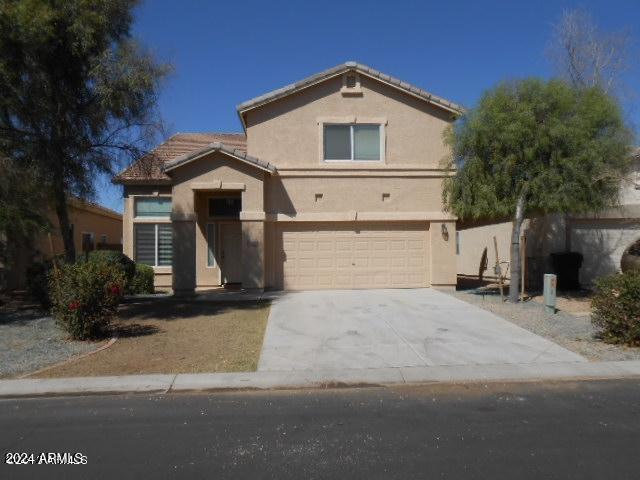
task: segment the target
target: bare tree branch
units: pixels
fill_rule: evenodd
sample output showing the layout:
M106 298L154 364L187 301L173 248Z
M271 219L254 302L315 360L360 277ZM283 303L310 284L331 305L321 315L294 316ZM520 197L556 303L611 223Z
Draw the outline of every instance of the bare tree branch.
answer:
M619 96L623 87L623 73L630 68L631 35L628 31L606 32L596 26L590 14L583 10L565 10L562 17L558 23L554 25L554 31L549 49L549 53L559 75L578 87L588 87L599 86L607 93Z

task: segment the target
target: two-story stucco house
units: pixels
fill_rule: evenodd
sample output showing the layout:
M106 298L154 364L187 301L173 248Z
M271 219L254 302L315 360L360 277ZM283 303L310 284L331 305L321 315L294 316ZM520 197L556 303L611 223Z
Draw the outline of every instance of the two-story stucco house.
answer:
M245 288L292 289L452 287L456 284L455 218L443 211L441 195L443 178L453 173L440 167L447 152L442 132L461 112L462 107L366 66L348 62L239 105L237 109L245 133L233 134L205 133L177 134L113 179L124 186L124 251L137 261L155 266L157 286L171 286L175 293L189 293L197 289L236 283Z

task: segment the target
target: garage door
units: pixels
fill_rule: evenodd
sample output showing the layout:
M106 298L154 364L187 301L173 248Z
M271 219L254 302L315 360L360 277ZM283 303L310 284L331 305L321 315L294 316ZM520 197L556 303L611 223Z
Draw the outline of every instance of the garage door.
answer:
M424 287L428 285L428 224L413 222L381 225L356 223L338 224L282 224L278 226L276 257L280 257L280 267L281 283L284 289L379 288L409 288Z

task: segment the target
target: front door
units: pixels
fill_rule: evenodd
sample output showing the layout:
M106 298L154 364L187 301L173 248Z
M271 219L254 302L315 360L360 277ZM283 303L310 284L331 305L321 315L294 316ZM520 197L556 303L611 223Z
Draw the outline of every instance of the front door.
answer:
M222 284L235 283L241 283L242 279L242 262L241 251L242 235L240 222L234 222L230 223L221 223L221 264Z

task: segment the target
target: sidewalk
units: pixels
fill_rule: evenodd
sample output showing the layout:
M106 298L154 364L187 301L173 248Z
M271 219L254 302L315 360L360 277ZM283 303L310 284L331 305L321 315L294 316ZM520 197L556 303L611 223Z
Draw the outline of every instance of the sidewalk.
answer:
M461 383L593 379L640 377L640 361L620 361L616 362L572 362L537 364L512 364L416 367L365 369L346 369L331 371L280 371L234 373L190 374L163 374L53 379L0 380L0 398L29 397L51 395L146 393L176 393L180 392L269 389L314 388L381 386L420 383Z

